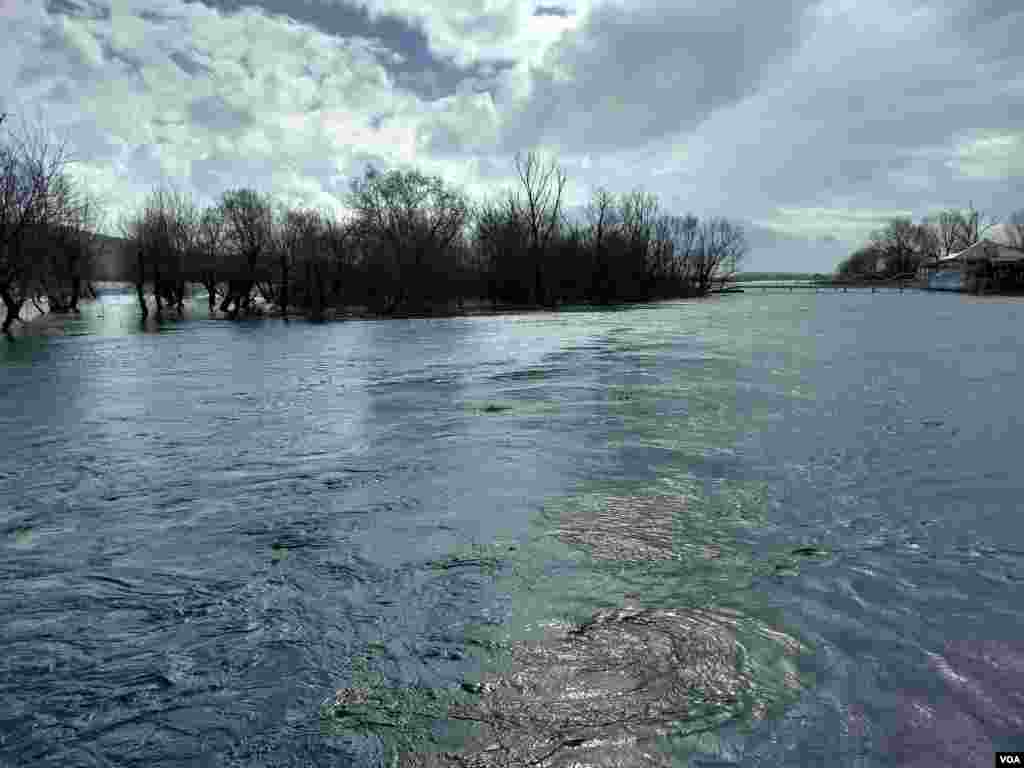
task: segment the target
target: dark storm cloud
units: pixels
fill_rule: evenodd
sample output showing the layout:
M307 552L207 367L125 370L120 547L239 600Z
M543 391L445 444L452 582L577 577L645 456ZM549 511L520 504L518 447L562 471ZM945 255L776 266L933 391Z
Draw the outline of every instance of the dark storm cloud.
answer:
M177 66L190 76L194 76L208 73L209 69L205 65L186 53L181 51L173 51L168 56Z
M976 49L965 47L958 56L951 53L957 49L945 45L934 49L923 46L909 62L905 51L894 49L865 56L850 76L833 80L831 70L812 78L795 92L788 106L791 115L810 121L819 121L826 132L831 125L842 126L845 145L866 147L889 146L915 148L947 140L953 132L965 126L994 129L1012 124L1022 115L1022 105L1018 101L998 98L997 76L985 84L979 81Z
M143 58L131 51L118 48L107 42L101 43L105 60L112 62L118 62L122 64L125 72L138 73L142 68L144 64Z
M554 16L566 18L573 14L567 9L563 7L552 5L547 6L543 5L539 5L535 10L533 15L538 16Z
M174 20L173 16L149 9L139 10L137 14L140 18L154 24L163 24Z
M801 17L810 0L794 0L770 5L733 2L714 9L667 7L634 8L598 6L579 29L563 37L550 53L545 68L534 73L532 101L509 129L508 142L512 146L549 138L566 146L607 149L634 145L696 125L717 108L735 102L752 92L771 65L784 58L799 44L803 27Z
M1000 45L1018 11L1006 2L976 8L896 2L875 4L870 1L856 7L832 5L838 11L818 18L800 48L780 74L766 78L756 92L719 112L696 130L696 159L686 165L699 198L712 207L749 212L782 208L835 211L839 238L847 240L857 228L841 221L841 209L913 211L918 215L946 206L974 204L994 210L1002 207L1014 184L1010 164L984 147L974 152L972 143L987 135L1002 137L1020 132L1024 108L1019 72L1024 71L1024 50L1006 54ZM787 216L783 224L813 231L821 225L810 212L806 223ZM959 153L966 146L971 167L965 166ZM1004 55L1016 57L1009 67Z
M972 29L978 26L993 22L1017 21L1024 13L1024 9L1018 0L962 0L958 3L952 2L947 5L953 10L952 17L959 29Z
M87 1L79 2L72 0L46 0L46 10L53 15L61 14L69 16L96 19L109 19L111 14L110 8L106 5L100 3Z

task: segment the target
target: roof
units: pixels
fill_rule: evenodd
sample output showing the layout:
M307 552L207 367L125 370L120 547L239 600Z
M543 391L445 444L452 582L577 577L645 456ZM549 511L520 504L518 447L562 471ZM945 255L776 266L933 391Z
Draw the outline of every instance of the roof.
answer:
M990 261L994 263L1009 263L1024 262L1024 250L987 239L983 239L963 250L938 259L940 263Z

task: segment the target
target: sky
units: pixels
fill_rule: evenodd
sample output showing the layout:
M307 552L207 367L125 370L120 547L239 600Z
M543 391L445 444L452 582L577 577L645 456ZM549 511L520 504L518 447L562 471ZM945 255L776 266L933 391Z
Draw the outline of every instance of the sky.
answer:
M340 210L350 181L371 164L380 169L414 167L458 185L477 198L495 195L514 183L513 156L533 148L556 158L568 174L567 206L582 206L598 186L620 193L639 188L657 194L666 213L727 216L745 223L751 247L745 269L826 272L887 219L970 204L1002 220L1024 205L1024 6L1019 0L295 0L0 0L0 22L7 42L0 53L0 110L45 125L76 157L72 173L107 203L108 228L156 185L169 183L208 204L229 188L249 185L292 204Z

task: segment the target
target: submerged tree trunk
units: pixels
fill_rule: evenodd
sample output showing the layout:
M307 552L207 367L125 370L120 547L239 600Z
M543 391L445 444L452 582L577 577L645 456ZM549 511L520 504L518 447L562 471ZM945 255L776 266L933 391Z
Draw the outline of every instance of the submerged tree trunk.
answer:
M248 314L250 311L250 306L254 303L255 297L252 290L256 285L254 281L250 281L239 294L236 304L236 312L241 311Z
M216 288L217 284L216 273L212 270L204 270L200 271L200 284L204 286L208 293L208 306L211 317L216 310L217 300L217 292Z
M78 304L81 293L81 285L82 281L80 276L76 275L71 278L71 295L68 307L69 311L77 313L79 311Z
M229 281L223 300L219 308L221 312L227 313L231 304L233 297L233 289L235 284L234 281Z
M144 321L148 316L149 312L144 291L144 284L141 280L136 282L136 292L142 318Z
M247 308L249 296L253 285L252 281L246 280L229 280L225 296L220 306L220 311L228 314L232 319L236 319L240 311Z
M144 289L145 273L145 265L142 251L138 251L137 264L138 272L136 282L136 293L140 308L142 319L145 320L148 316L148 307L146 301Z
M281 285L278 294L278 302L283 317L287 318L289 298L289 288L290 270L285 255L280 259L281 279Z
M2 328L3 333L9 333L11 327L15 320L19 320L21 308L24 302L24 298L16 300L10 290L10 286L3 286L0 290L0 297L3 301L6 309L6 316L3 323Z
M307 262L306 269L307 274L306 279L309 293L310 315L312 320L317 321L323 320L324 288L320 264L313 264Z
M545 306L547 302L542 264L542 254L540 248L533 247L532 259L534 266L534 302L536 305Z
M158 263L154 263L153 268L153 291L156 305L155 314L159 320L162 316L162 295L161 288L162 282Z

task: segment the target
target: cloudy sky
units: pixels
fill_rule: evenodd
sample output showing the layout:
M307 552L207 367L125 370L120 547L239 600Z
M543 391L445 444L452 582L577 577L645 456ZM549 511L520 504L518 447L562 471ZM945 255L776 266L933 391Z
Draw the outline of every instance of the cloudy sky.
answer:
M207 203L231 186L250 185L297 204L337 207L351 179L371 163L381 168L414 166L459 184L476 196L496 193L511 181L514 152L534 148L555 154L570 175L569 204L581 205L600 184L620 192L640 187L657 194L667 212L728 215L746 222L753 248L747 269L826 271L884 219L969 203L1002 218L1024 205L1024 5L1018 0L358 0L0 0L5 45L0 53L0 110L43 121L74 148L77 174L116 211L136 204L153 185L169 181Z

